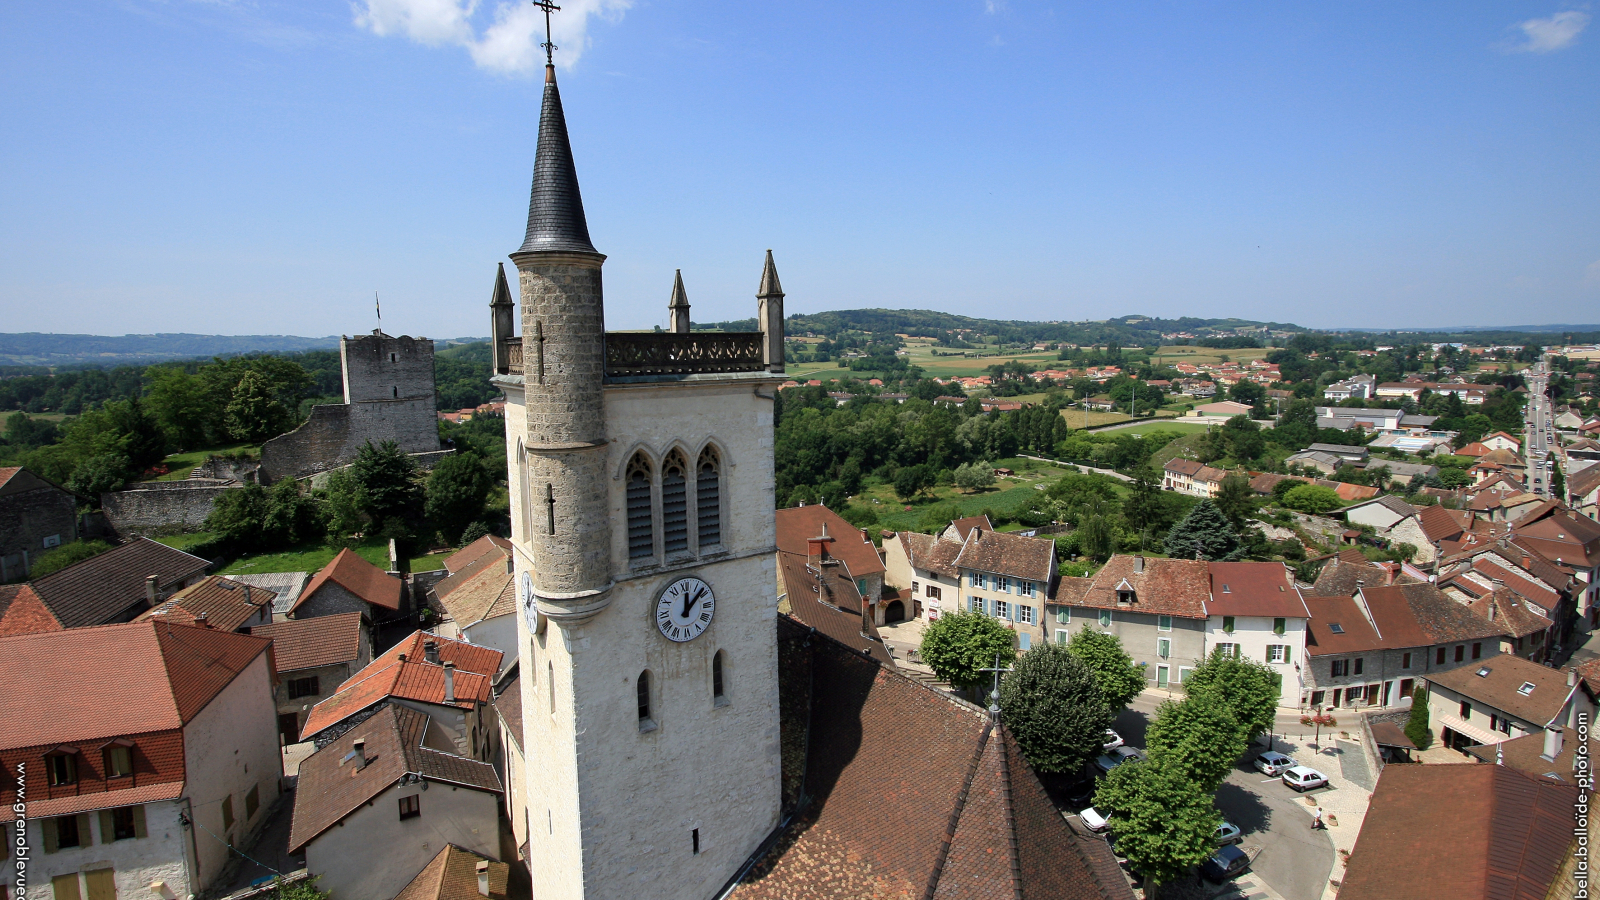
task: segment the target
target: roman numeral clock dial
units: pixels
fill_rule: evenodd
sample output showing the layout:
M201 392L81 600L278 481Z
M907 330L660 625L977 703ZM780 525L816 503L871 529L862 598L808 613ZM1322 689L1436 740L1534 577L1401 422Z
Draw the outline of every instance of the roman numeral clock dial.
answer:
M712 590L708 584L696 577L684 577L669 584L659 597L655 609L656 624L662 635L675 642L687 642L701 635L710 624L714 615L715 599Z

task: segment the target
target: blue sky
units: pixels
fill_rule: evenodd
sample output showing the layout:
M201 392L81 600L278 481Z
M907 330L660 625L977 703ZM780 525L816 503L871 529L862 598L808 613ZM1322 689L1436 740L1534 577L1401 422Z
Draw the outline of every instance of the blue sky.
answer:
M763 251L773 247L792 312L861 307L928 308L1007 319L1092 319L1125 314L1234 316L1331 328L1600 322L1600 37L1589 6L1556 3L1125 4L976 0L834 4L570 0L556 18L560 80L593 239L605 254L609 327L663 324L674 269L681 267L696 321L752 316ZM383 293L386 330L439 337L486 334L494 266L521 243L535 142L542 59L531 7L497 0L121 0L0 4L0 331L350 334L372 328L372 291Z

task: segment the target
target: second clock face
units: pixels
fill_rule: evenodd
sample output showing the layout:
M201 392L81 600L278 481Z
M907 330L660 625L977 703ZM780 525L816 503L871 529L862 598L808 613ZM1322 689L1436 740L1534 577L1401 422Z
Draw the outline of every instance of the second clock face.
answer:
M655 617L658 628L665 637L675 642L686 642L694 639L704 632L711 622L714 614L715 599L710 586L697 577L685 577L671 583L661 594L656 604Z

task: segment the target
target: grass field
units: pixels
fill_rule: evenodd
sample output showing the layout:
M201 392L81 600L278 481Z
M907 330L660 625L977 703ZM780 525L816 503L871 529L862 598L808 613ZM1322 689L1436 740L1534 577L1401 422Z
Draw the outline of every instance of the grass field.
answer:
M1152 455L1150 465L1159 471L1170 460L1183 455L1186 450L1193 451L1203 433L1203 430L1184 435Z
M315 573L333 559L341 548L332 546L315 545L301 547L278 553L250 555L232 561L221 570L221 574L249 574L303 571ZM353 550L364 559L382 569L388 568L388 542L375 539L361 541ZM203 532L153 538L159 542L181 550L185 550L211 538L211 534ZM412 573L442 569L450 550L438 553L414 557L410 560Z
M163 462L169 469L169 473L150 480L157 481L174 481L187 479L192 470L213 454L230 451L245 451L259 455L259 445L237 444L228 446L191 451L168 456Z
M870 506L879 516L877 528L897 531L915 529L928 508L946 502L956 502L962 516L977 515L987 509L1009 514L1040 493L1036 485L1053 484L1068 472L1062 468L1021 458L998 460L996 467L1010 468L1017 474L1013 477L998 479L993 488L973 493L964 493L952 487L936 487L931 496L925 494L909 504L899 500L889 485L870 486L852 500L852 505ZM1115 489L1120 493L1126 492L1119 484Z
M1205 424L1177 421L1143 423L1123 429L1117 429L1114 433L1121 434L1143 435L1156 431L1172 433L1189 434L1204 432L1209 427Z

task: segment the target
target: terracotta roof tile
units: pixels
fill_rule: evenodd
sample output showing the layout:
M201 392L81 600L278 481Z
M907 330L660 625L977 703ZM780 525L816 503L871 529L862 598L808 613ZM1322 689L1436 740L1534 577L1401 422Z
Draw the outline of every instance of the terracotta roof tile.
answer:
M504 900L507 896L509 866L505 863L494 861L454 845L446 845L393 900L474 900L483 896L478 889L477 867L480 862L487 862L489 900Z
M1552 621L1528 608L1525 603L1515 592L1503 587L1473 601L1469 606L1473 613L1481 617L1492 625L1504 629L1511 637L1520 638L1548 630L1552 626Z
M448 572L455 573L486 555L497 555L503 557L513 552L510 540L493 535L487 535L480 538L446 558L443 566Z
M1272 562L1209 562L1210 596L1205 608L1210 615L1309 618L1309 613L1291 572L1284 564Z
M1390 571L1383 566L1368 560L1355 548L1347 548L1323 567L1309 594L1316 596L1351 596L1355 591L1359 583L1376 586L1390 581ZM1394 582L1416 582L1414 578L1401 572L1393 575Z
M290 620L251 628L252 635L268 638L272 641L277 670L281 673L351 662L360 656L361 614L352 612L301 620Z
M1056 547L1052 540L983 530L975 527L968 531L961 550L954 563L957 568L982 571L1046 584L1051 578Z
M484 553L466 567L440 582L432 589L439 602L458 626L464 627L489 618L500 597L508 591L514 596L514 575L507 567L508 557L497 553ZM502 610L497 615L516 611L514 606L509 610Z
M1443 541L1457 536L1470 529L1473 519L1472 515L1469 511L1448 509L1440 505L1423 506L1418 511L1418 519L1423 531L1430 541Z
M1398 897L1448 897L1454 900L1520 900L1546 897L1564 860L1572 852L1572 811L1578 789L1524 774L1509 767L1475 764L1391 765L1382 771L1346 868L1339 893L1340 900L1391 900Z
M117 790L103 791L46 799L29 799L26 804L28 818L41 818L82 813L178 798L184 794L185 782L181 779L145 784ZM15 814L9 802L0 813L0 821L14 822Z
M839 567L822 567L820 574L811 570L805 557L796 554L780 552L778 558L780 574L785 587L787 612L805 624L852 648L868 653L880 661L892 667L893 663L871 618L862 614L862 600L848 572L842 572Z
M65 627L72 628L103 624L113 620L146 598L146 577L157 574L160 591L166 592L204 571L210 565L206 560L139 536L126 544L35 580L32 587Z
M1137 557L1117 553L1092 577L1090 586L1079 600L1060 600L1063 604L1115 610L1122 609L1150 614L1164 614L1203 619L1207 617L1205 606L1210 594L1210 578L1207 561L1158 558L1144 558L1144 572L1135 573ZM1132 605L1119 605L1116 592L1125 581L1134 590L1136 599Z
M0 636L5 636L61 630L63 626L29 584L0 585Z
M326 566L311 579L295 604L296 609L303 605L325 584L331 581L370 604L390 610L400 609L402 583L346 547Z
M371 707L392 696L441 705L446 703L445 671L443 663L452 662L456 667L454 678L455 706L468 709L489 702L491 695L491 679L504 656L500 650L417 632L377 658L342 684L336 693L313 706L302 728L302 740L309 739L355 714ZM436 642L439 652L439 663L426 661L427 642Z
M994 531L993 527L987 515L964 517L953 520L948 527L954 529L959 540L965 541L970 530L974 528L980 528L986 531Z
M508 675L506 685L493 701L496 710L507 731L520 749L525 746L523 726L522 693L522 679L513 673Z
M1567 672L1550 668L1510 654L1500 654L1474 664L1427 676L1427 680L1540 727L1550 724L1561 712L1573 690L1567 683ZM1529 694L1523 695L1520 689L1527 684L1535 685Z
M827 535L834 540L828 544L828 554L844 561L852 576L857 578L884 572L884 566L873 544L854 526L821 504L776 510L776 540L779 551L805 556L809 553L808 541L822 535L825 527Z
M263 607L269 607L265 615L270 619L270 607L276 596L274 592L240 584L213 574L180 591L164 602L140 615L138 619L160 618L182 624L195 625L203 620L208 627L224 631L235 631L254 619L261 618Z
M964 545L961 541L941 540L936 536L904 531L897 534L913 568L931 571L939 575L953 579L958 577L959 573L954 564Z

